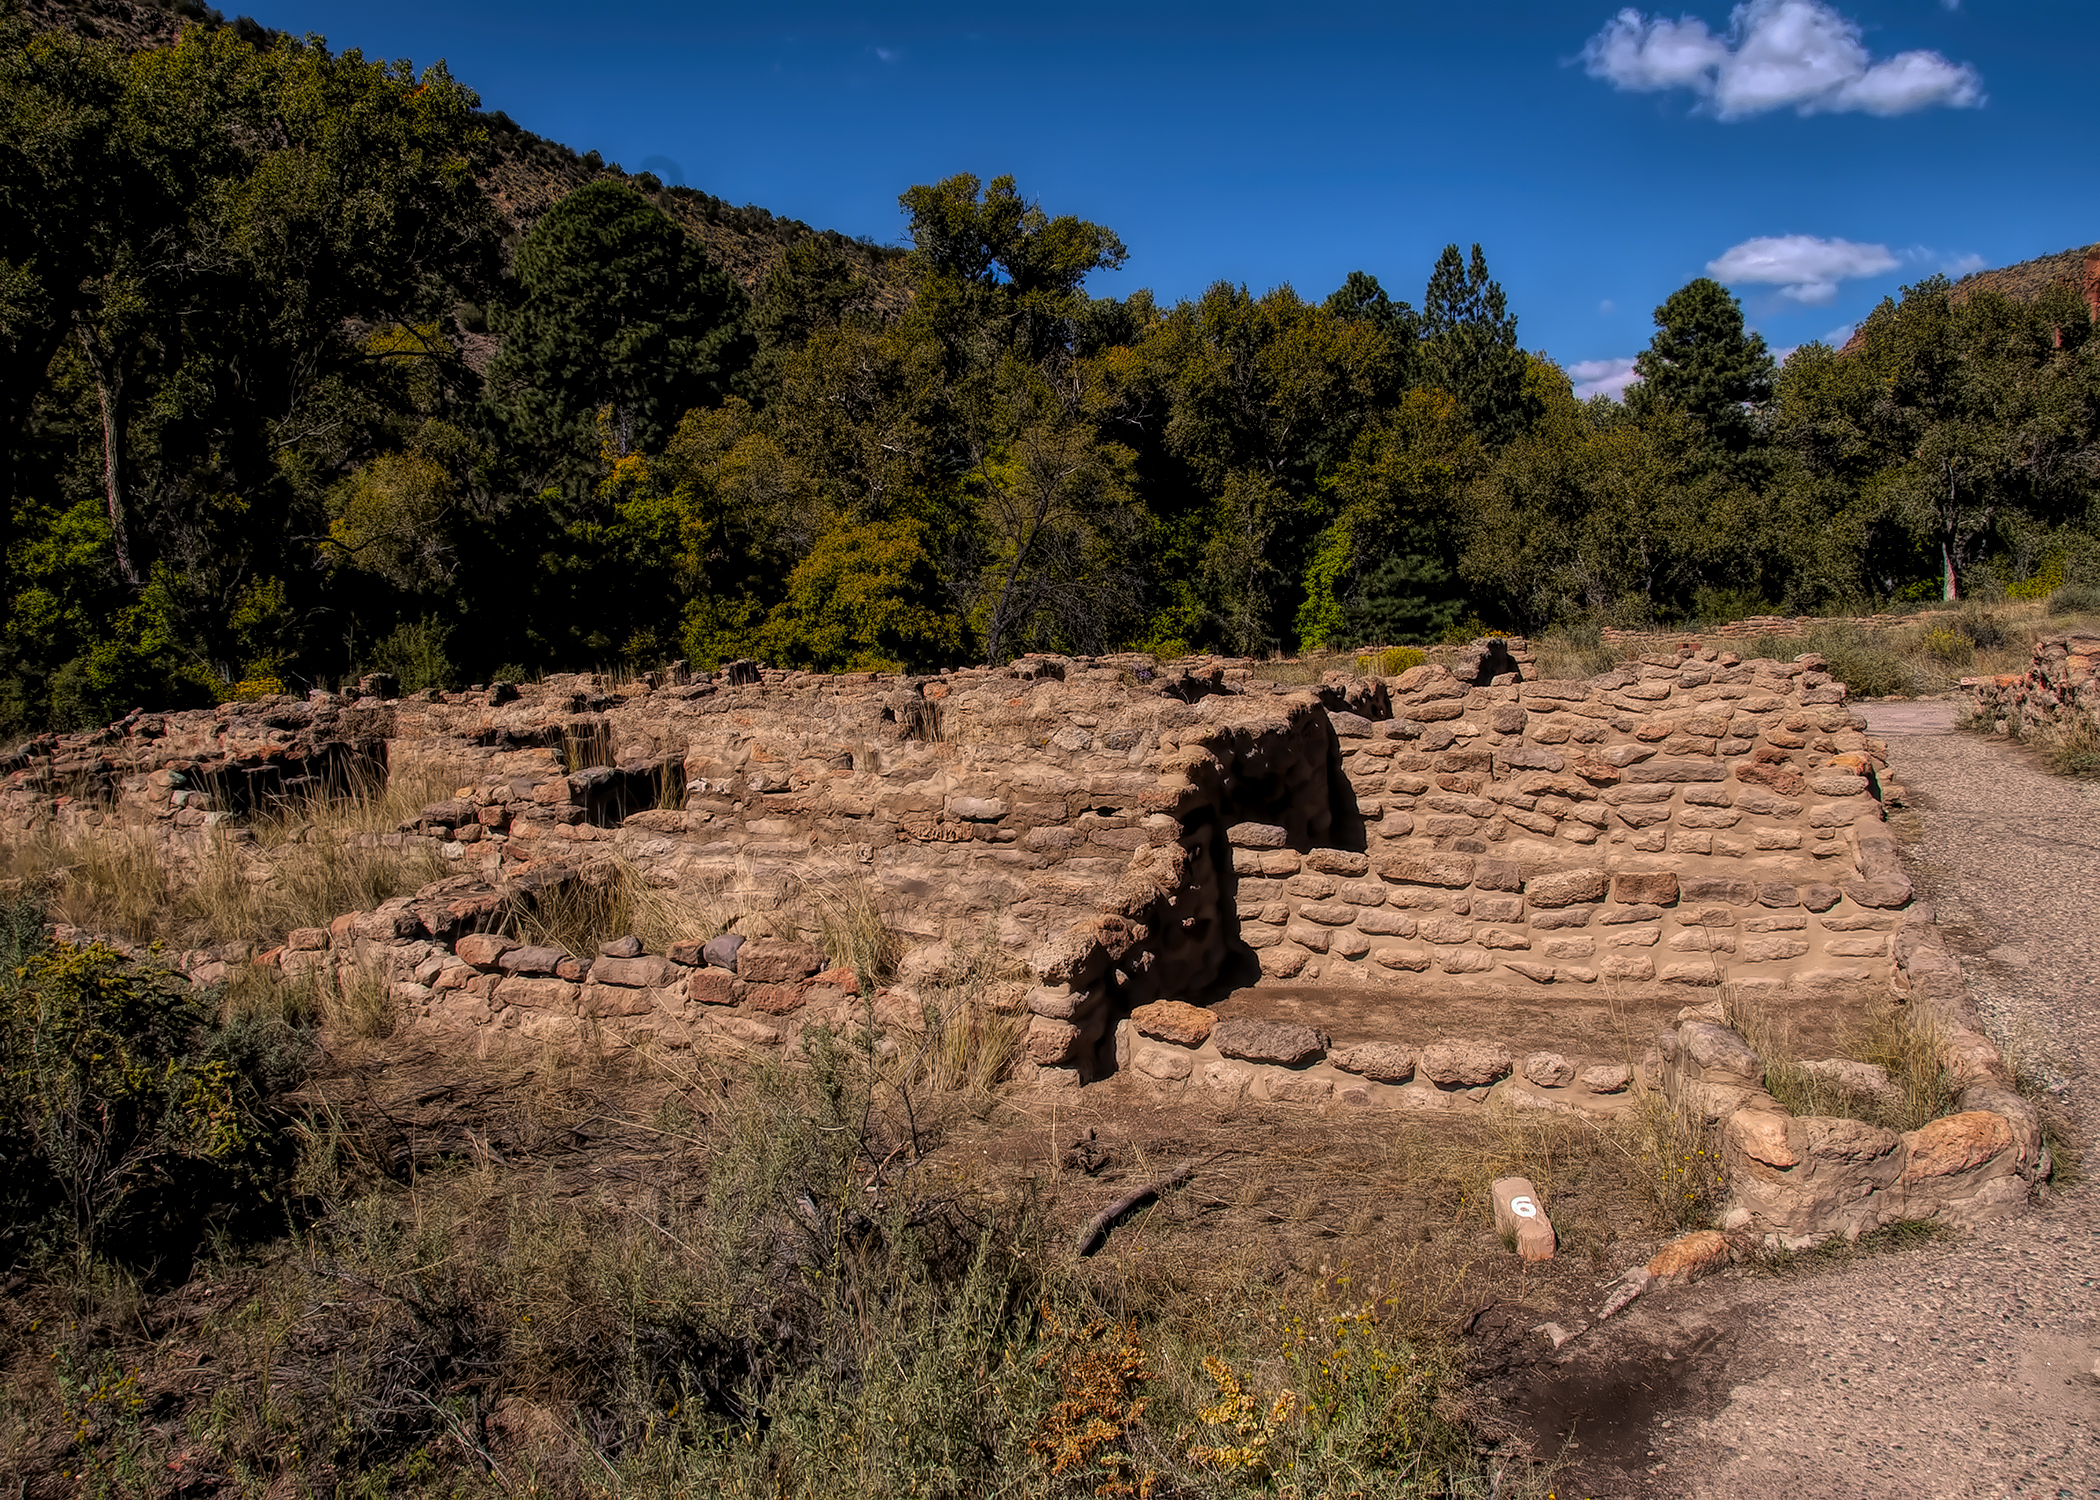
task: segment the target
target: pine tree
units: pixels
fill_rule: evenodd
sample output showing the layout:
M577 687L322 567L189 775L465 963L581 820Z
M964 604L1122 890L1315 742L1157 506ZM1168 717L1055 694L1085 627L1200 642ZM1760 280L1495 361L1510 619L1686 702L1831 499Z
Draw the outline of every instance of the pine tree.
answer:
M1770 399L1775 365L1760 334L1746 333L1740 304L1726 288L1710 278L1698 278L1681 288L1653 312L1657 331L1649 347L1638 355L1634 364L1648 395L1680 408L1700 421L1717 440L1738 451L1747 446L1754 430L1748 407Z

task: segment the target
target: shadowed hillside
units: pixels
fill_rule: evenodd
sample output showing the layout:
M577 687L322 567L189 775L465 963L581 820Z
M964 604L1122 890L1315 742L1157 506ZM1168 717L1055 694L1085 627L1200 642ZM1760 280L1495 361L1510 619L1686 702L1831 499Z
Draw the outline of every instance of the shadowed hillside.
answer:
M662 185L651 173L631 174L524 129L499 109L484 116L493 152L480 181L512 230L511 243L528 233L551 206L590 181L608 177L640 187L747 291L755 289L789 244L816 237L858 269L881 279L881 269L903 252L820 229L754 205L738 206L689 187ZM132 49L170 45L185 25L230 26L253 42L274 34L274 30L244 15L231 20L197 0L26 0L22 13L37 29L65 31ZM336 46L357 45L355 38L335 38Z

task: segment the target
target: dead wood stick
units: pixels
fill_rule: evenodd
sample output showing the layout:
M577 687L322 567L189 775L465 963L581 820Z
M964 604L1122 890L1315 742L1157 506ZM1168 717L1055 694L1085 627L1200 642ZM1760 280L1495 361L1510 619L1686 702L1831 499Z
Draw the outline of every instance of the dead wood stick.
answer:
M1078 1243L1077 1253L1081 1258L1089 1256L1101 1247L1114 1223L1128 1212L1152 1202L1168 1190L1186 1182L1194 1175L1195 1163L1186 1162L1164 1177L1129 1192L1108 1205L1091 1220Z

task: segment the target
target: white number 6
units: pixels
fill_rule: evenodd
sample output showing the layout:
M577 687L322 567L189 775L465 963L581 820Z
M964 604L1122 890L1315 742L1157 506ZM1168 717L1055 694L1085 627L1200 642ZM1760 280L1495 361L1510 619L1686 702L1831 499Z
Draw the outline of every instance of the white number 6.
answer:
M1535 1218L1538 1213L1537 1207L1529 1197L1519 1196L1511 1200L1510 1207L1513 1214L1520 1218L1528 1219Z

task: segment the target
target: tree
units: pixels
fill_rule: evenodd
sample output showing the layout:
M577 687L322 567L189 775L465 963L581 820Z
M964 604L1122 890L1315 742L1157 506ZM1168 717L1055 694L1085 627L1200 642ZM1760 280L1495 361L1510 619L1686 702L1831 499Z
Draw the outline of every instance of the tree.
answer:
M718 402L732 376L748 361L749 340L741 326L745 297L675 222L635 189L607 178L581 188L550 208L517 251L515 293L491 319L504 344L488 373L491 396L501 426L530 462L539 481L565 480L572 485L599 469L596 424L599 411L608 409L615 455L660 449L685 410Z
M947 347L953 372L973 364L983 367L1010 348L1032 359L1073 343L1073 324L1089 306L1081 286L1092 271L1120 267L1128 254L1122 241L1108 228L1068 215L1049 217L1038 204L1022 198L1013 176L999 176L987 185L965 172L933 185L915 185L900 196L913 246L905 265L919 292L915 312Z
M1528 359L1517 343L1517 320L1507 309L1505 292L1489 275L1481 246L1473 244L1469 259L1463 259L1456 244L1445 246L1427 284L1419 325L1421 341L1416 381L1448 391L1460 404L1473 427L1490 447L1499 447L1517 437L1534 413L1526 398L1525 377Z
M1748 408L1766 402L1772 393L1774 366L1761 334L1745 331L1740 305L1724 286L1708 278L1697 278L1673 294L1653 312L1657 330L1649 346L1636 357L1635 368L1648 395L1680 407L1701 422L1724 445L1739 452L1751 442L1754 430Z

